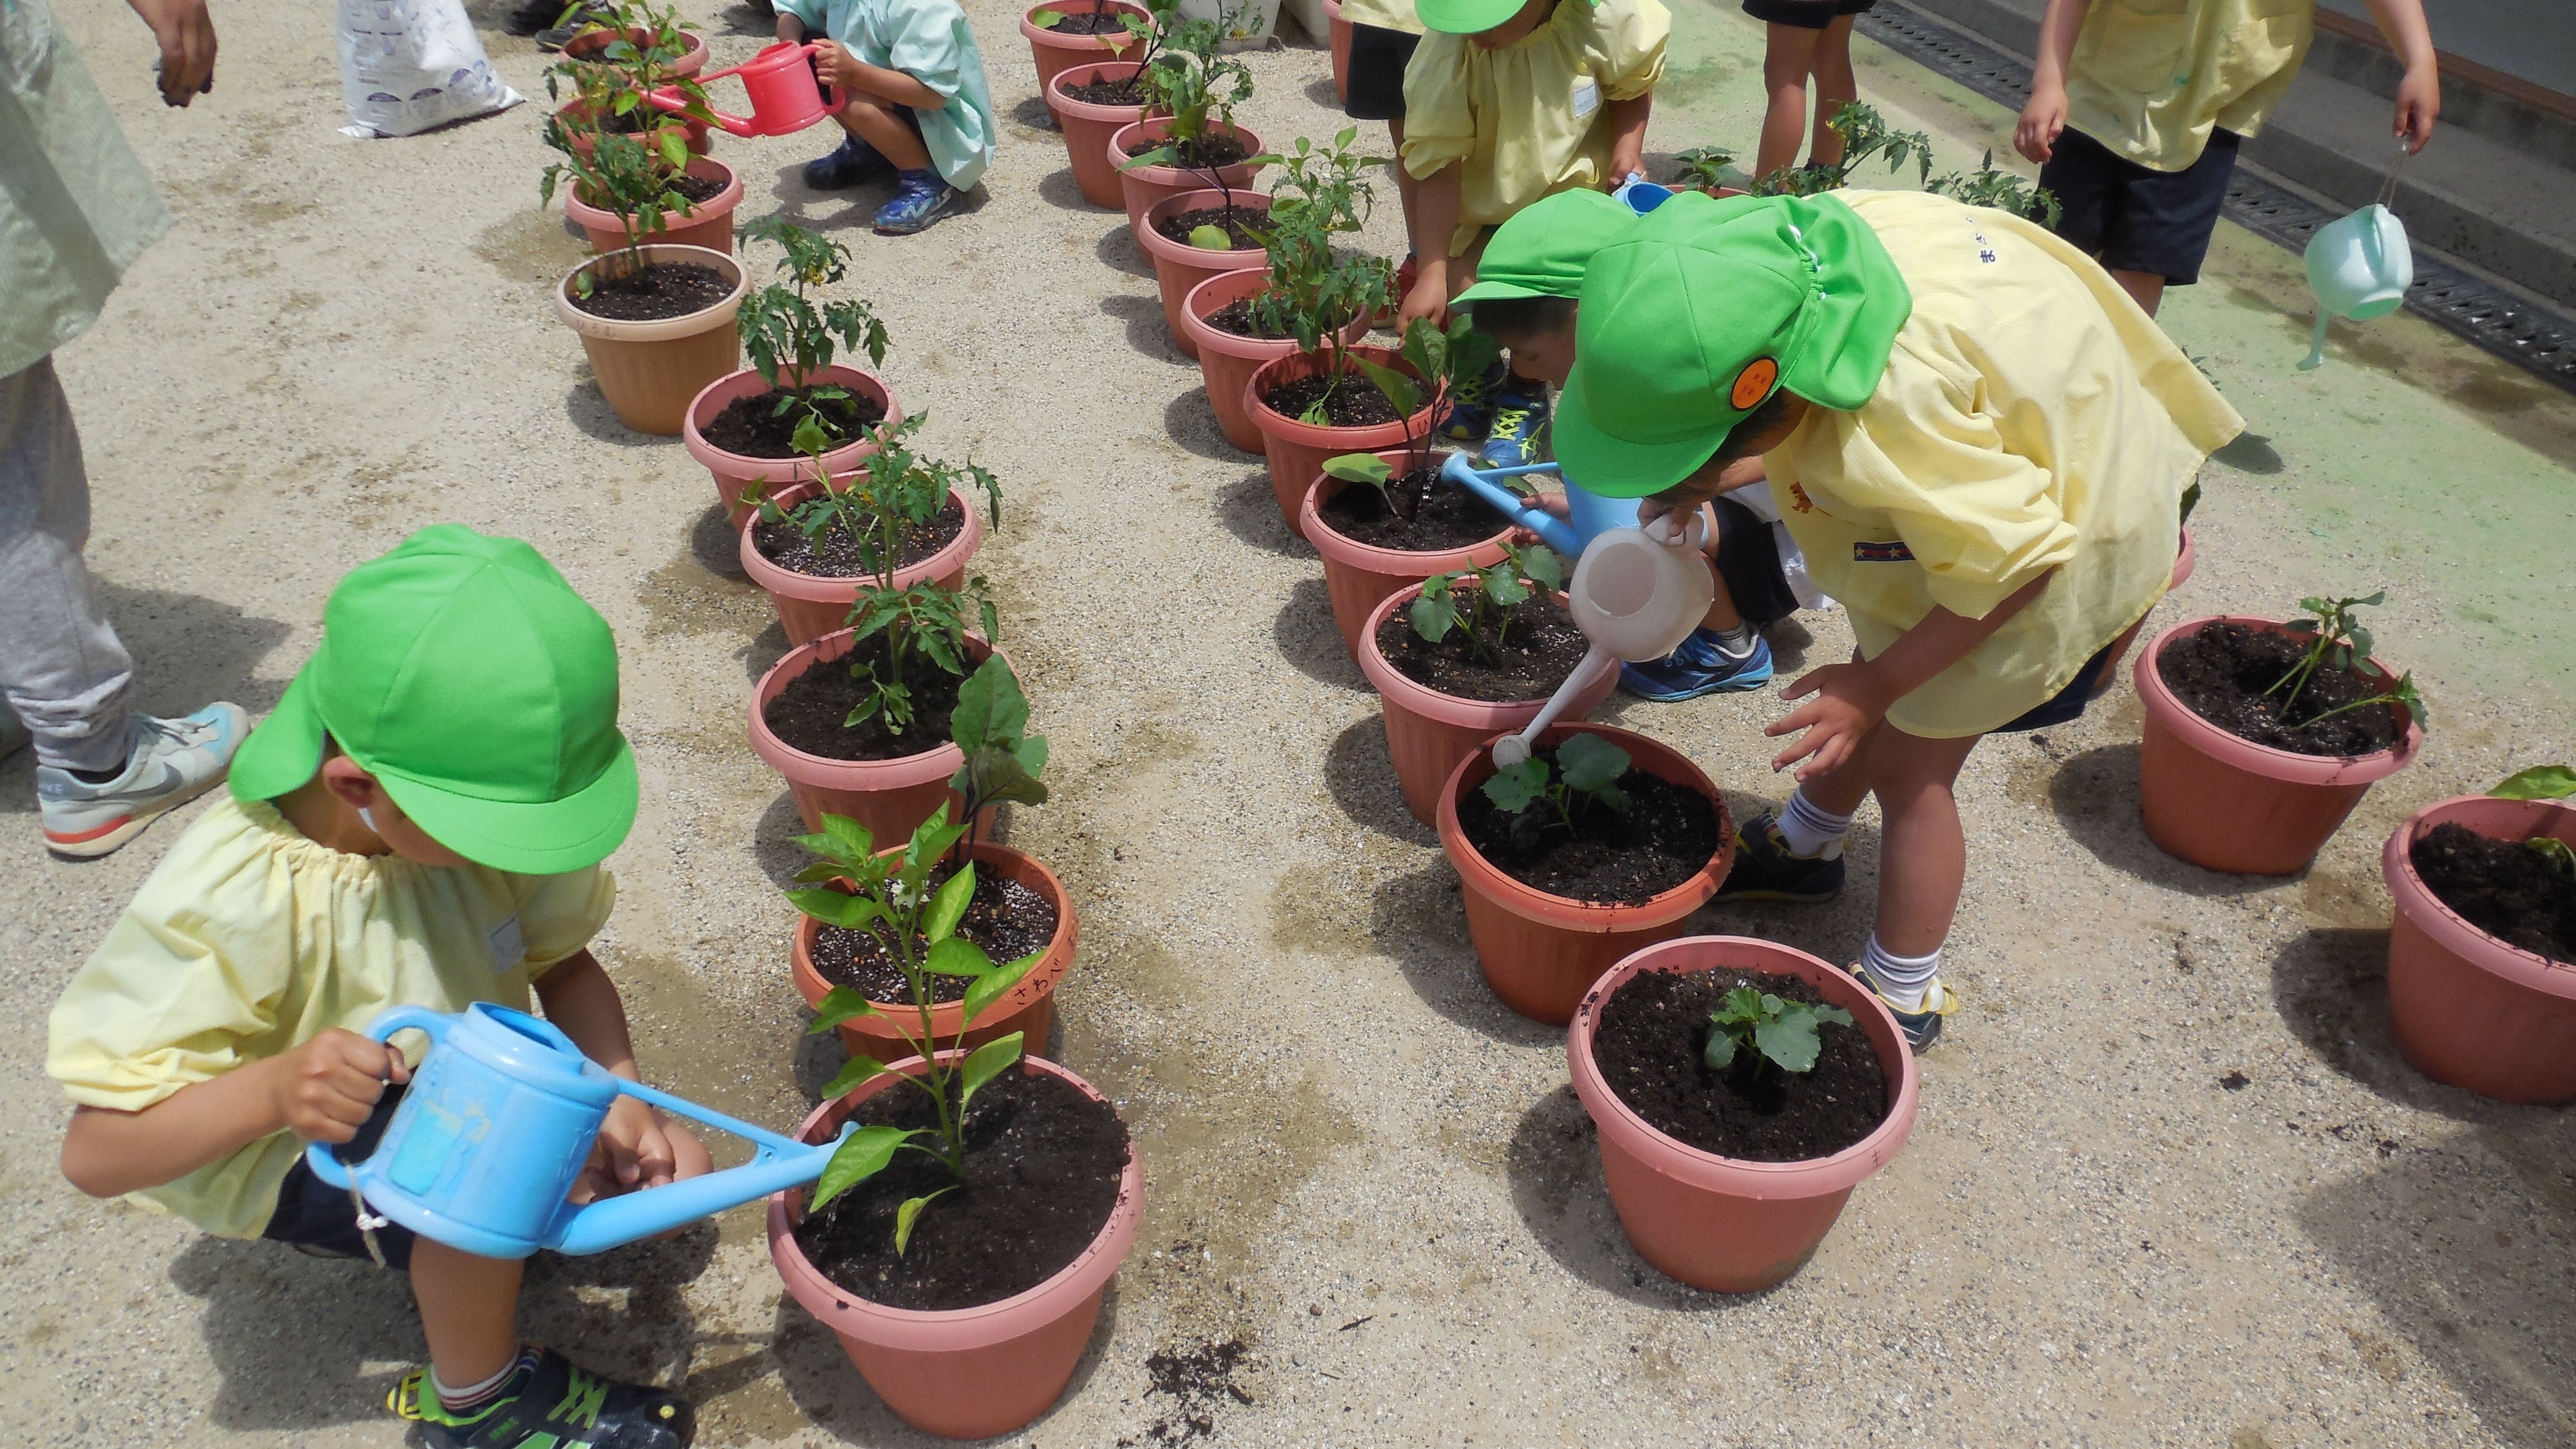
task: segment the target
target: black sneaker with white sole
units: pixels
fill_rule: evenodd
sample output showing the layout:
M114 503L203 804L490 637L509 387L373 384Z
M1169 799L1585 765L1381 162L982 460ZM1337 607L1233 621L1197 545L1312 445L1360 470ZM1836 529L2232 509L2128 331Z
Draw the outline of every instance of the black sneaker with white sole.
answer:
M1813 857L1793 853L1773 813L1766 810L1736 829L1734 861L1714 897L1716 902L1772 900L1802 903L1821 903L1836 899L1843 887L1846 869L1839 841Z

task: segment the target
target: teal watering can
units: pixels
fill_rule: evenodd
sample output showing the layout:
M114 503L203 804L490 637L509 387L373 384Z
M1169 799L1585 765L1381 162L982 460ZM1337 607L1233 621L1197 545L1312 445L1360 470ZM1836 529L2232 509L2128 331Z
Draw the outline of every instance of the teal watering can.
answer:
M306 1159L315 1176L333 1187L354 1188L374 1211L434 1241L480 1256L522 1259L542 1247L577 1256L618 1246L817 1179L839 1143L804 1144L613 1075L590 1060L557 1027L526 1013L481 1002L454 1016L405 1006L379 1015L365 1033L380 1042L405 1029L423 1030L433 1043L371 1156L344 1165L329 1144L311 1143ZM749 1140L757 1151L746 1165L576 1206L566 1200L615 1097L623 1094Z
M2385 203L2392 196L2397 175L2393 170L2377 202L2317 229L2303 253L2306 275L2317 302L2310 354L2298 364L2299 370L2313 370L2323 365L2329 320L2335 316L2368 321L2398 308L2413 277L2412 251L2403 225ZM2400 168L2407 153L2401 144Z

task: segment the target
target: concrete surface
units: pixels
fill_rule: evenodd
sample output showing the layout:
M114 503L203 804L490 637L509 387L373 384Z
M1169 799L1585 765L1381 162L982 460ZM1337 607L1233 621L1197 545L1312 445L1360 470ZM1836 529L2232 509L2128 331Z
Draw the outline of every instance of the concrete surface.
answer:
M2393 1053L2383 1003L2379 842L2409 808L2576 751L2566 566L2576 404L2405 316L2339 332L2331 366L2297 374L2308 320L2292 257L2232 230L2167 321L2254 422L2208 477L2198 578L2161 613L2285 610L2303 592L2392 590L2378 637L2425 685L2436 719L2421 763L2379 789L2304 879L2230 880L2162 858L2135 823L2136 700L2124 685L2078 725L1982 748L1964 777L1975 864L1949 967L1966 1005L1926 1067L1921 1122L1801 1276L1768 1295L1728 1300L1675 1288L1637 1261L1617 1232L1555 1033L1512 1016L1481 985L1437 843L1402 812L1369 694L1337 643L1313 554L1284 535L1258 463L1225 448L1117 218L1079 205L1004 7L977 1L1007 146L981 207L915 241L868 236L865 206L803 193L792 172L822 140L720 141L754 198L838 231L896 338L886 370L940 448L990 464L1011 490L1006 525L982 555L1055 757L1056 800L1012 826L1075 890L1085 946L1063 989L1061 1058L1114 1094L1137 1132L1151 1188L1148 1225L1072 1392L1016 1443L1071 1449L1186 1437L1186 1407L1149 1390L1148 1356L1242 1338L1234 1394L1197 1405L1216 1444L2560 1446L2576 1437L2576 1137L2559 1111L2499 1108L2420 1080ZM794 864L786 796L742 739L748 682L782 647L765 600L732 573L709 482L677 445L619 431L544 296L578 251L537 205L534 109L405 142L344 140L326 11L226 8L220 87L187 113L150 104L147 36L122 8L95 2L66 13L180 219L63 363L98 484L93 560L159 709L226 695L265 710L305 655L332 581L418 524L447 518L533 538L618 628L647 796L602 954L629 994L651 1078L766 1124L793 1124L831 1060L801 1047L778 884ZM0 1444L393 1446L383 1392L421 1349L403 1283L78 1197L53 1168L64 1104L40 1072L48 1004L181 825L86 867L40 853L24 756L0 767L0 1192ZM610 1372L656 1375L702 1402L705 1445L912 1445L770 1269L753 1210L668 1245L536 1271L526 1329ZM1730 6L1684 8L1654 149L1753 138L1759 32ZM1747 808L1784 792L1762 766L1769 695L1608 712L1693 751ZM1964 165L2009 129L2000 110L1865 48L1864 91ZM1710 913L1701 928L1771 934L1845 960L1866 932L1876 828L1865 815L1852 848L1860 889L1834 907ZM1275 137L1337 129L1319 50L1257 55L1252 123ZM758 25L699 4L722 60L754 48ZM497 63L534 94L539 58L495 33ZM1805 659L1839 658L1848 633L1824 616Z

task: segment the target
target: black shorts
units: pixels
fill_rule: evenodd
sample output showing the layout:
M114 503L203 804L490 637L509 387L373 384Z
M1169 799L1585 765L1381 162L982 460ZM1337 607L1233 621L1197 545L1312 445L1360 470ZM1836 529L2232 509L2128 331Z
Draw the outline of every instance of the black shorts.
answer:
M1345 116L1354 120L1400 121L1405 117L1404 74L1421 37L1410 33L1354 22L1347 68L1348 92L1344 105Z
M2071 128L2062 131L2039 175L2038 184L2055 193L2063 212L2055 231L2080 249L2098 256L2105 268L2162 276L2170 287L2194 284L2207 253L2237 157L2239 136L2215 127L2201 156L2182 172L2159 172L2118 155L2091 137Z
M1742 8L1745 13L1763 22L1816 30L1827 29L1837 18L1854 16L1871 11L1878 0L1743 0Z
M1749 623L1760 628L1781 621L1797 611L1798 603L1782 566L1772 525L1733 499L1719 497L1713 501L1719 542L1715 560L1716 572L1725 584L1738 612Z
M330 1187L315 1176L301 1153L280 1186L277 1206L262 1235L265 1239L287 1243L313 1256L364 1259L370 1257L357 1225L355 1204L349 1189ZM334 1149L343 1162L362 1161L374 1151L406 1089L389 1085L353 1140ZM389 1268L407 1270L415 1234L397 1224L375 1229L375 1240Z

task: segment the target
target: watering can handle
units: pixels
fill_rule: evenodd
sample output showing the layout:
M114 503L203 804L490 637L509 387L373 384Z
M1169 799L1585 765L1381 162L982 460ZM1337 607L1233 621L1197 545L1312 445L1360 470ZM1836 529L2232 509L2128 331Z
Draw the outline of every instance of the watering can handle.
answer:
M429 1036L435 1045L444 1041L456 1017L406 1005L384 1012L370 1022L363 1035L383 1043L402 1029L417 1029ZM344 1189L352 1185L349 1173L334 1151L334 1144L316 1141L308 1144L305 1161L313 1175L328 1186Z
M661 1090L619 1078L615 1084L620 1093L636 1098L672 1114L710 1126L752 1142L756 1148L754 1163L764 1163L782 1155L811 1152L812 1146L717 1112Z

